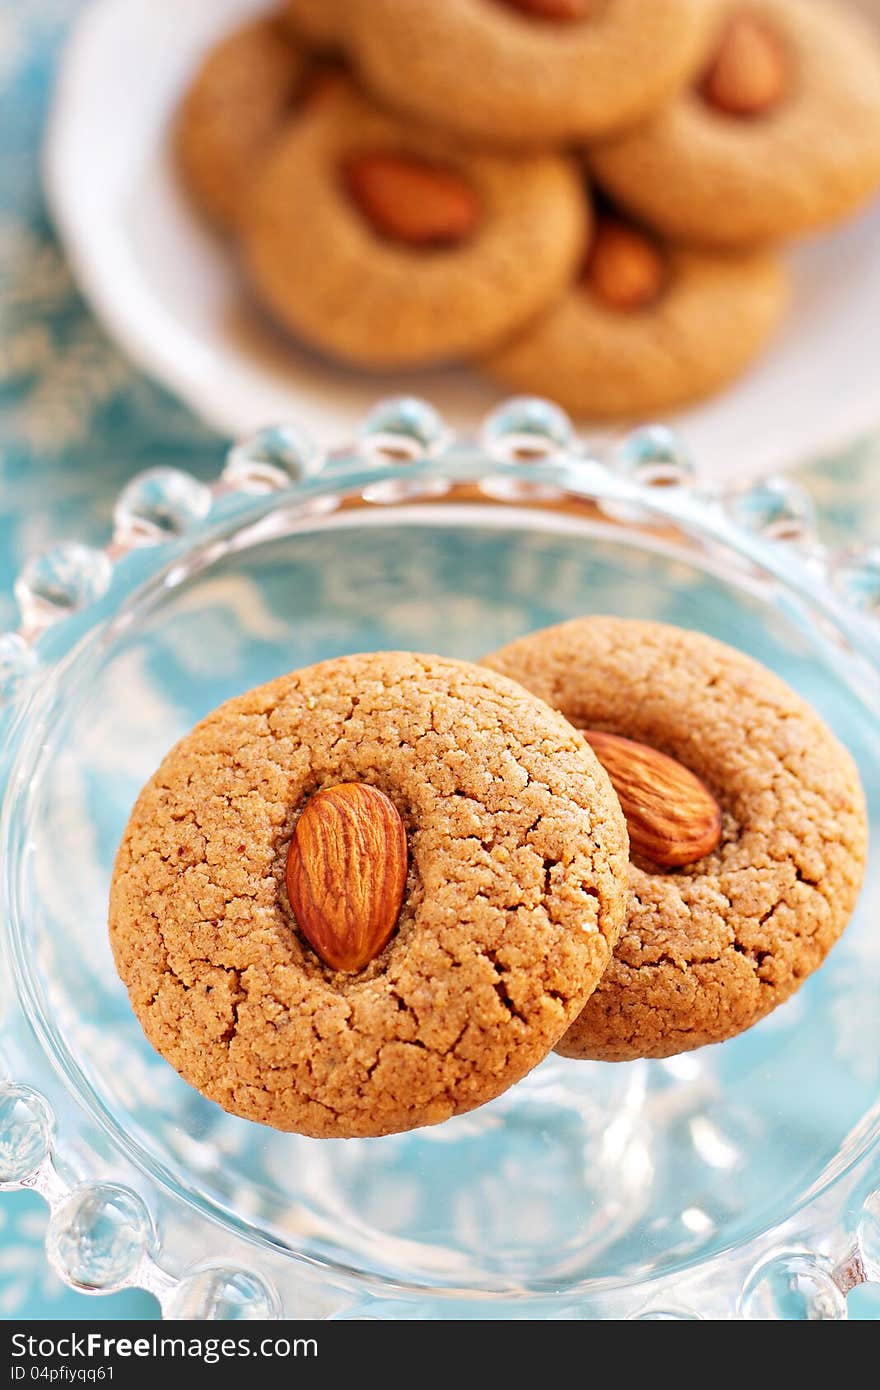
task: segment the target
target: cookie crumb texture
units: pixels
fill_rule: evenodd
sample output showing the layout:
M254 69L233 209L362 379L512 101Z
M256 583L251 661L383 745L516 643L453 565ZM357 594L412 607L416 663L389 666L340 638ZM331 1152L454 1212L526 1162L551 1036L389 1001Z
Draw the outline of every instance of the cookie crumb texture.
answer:
M605 969L624 918L627 853L625 825L605 774L586 745L562 718L511 682L484 669L443 658L394 653L339 658L278 679L218 708L173 749L137 800L117 857L111 890L110 931L115 961L148 1039L190 1084L234 1114L316 1137L378 1136L444 1120L496 1097L542 1059L574 1019ZM296 820L309 797L322 787L349 781L374 784L392 798L408 830L409 874L397 931L380 955L356 975L339 974L323 964L297 932L285 891L285 857Z
M628 918L612 962L584 1010L557 1048L565 1056L611 1060L668 1056L737 1035L779 1006L822 962L851 917L863 877L867 848L865 801L853 761L815 712L775 675L749 657L709 637L665 625L612 618L584 618L532 635L487 658L490 666L518 680L580 727L600 728L647 743L684 763L708 785L722 805L724 826L720 848L693 866L668 872L640 862L631 865Z

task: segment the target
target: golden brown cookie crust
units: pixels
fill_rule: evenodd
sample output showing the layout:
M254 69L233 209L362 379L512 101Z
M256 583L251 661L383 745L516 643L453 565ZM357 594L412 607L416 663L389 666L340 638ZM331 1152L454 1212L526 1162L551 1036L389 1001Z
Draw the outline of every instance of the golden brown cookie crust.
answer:
M603 0L594 14L573 24L534 19L500 0L442 0L442 4L413 0L357 0L351 11L349 44L354 61L364 79L381 98L416 117L484 142L525 146L595 138L634 124L656 110L697 71L704 58L711 28L706 18L704 0Z
M577 282L556 305L513 341L485 359L486 370L511 389L553 398L572 415L594 419L642 416L678 406L708 394L733 379L748 366L778 327L787 303L787 281L781 261L763 252L735 257L703 254L670 247L667 251L668 281L658 300L637 311L621 311L605 305L587 283Z
M743 654L707 636L660 624L606 617L578 619L526 637L488 658L489 666L523 683L578 726L603 729L642 741L680 760L707 783L723 806L724 830L720 849L689 868L663 872L632 864L627 924L601 983L557 1050L567 1056L615 1060L667 1056L729 1038L757 1022L788 997L820 965L850 919L864 874L867 832L864 799L853 760L811 708L771 672Z
M437 657L382 653L332 660L271 682L218 708L174 748L138 798L117 857L111 892L110 933L116 964L149 1041L197 1088L231 1112L282 1129L329 1137L378 1135L441 1121L495 1097L539 1062L575 1017L607 964L625 912L626 828L606 776L579 735L526 691L482 668ZM382 953L357 975L338 974L324 964L297 934L284 887L286 851L299 813L310 795L325 786L351 781L373 784L392 798L406 825L411 867L398 929Z
M546 307L563 289L581 259L590 229L577 165L562 156L509 157L464 152L441 137L382 114L347 85L339 81L324 92L276 144L255 183L243 227L244 261L255 289L278 319L316 348L363 367L385 368L441 362L490 348ZM340 170L355 154L385 152L414 156L461 173L475 191L479 208L478 227L465 243L440 250L410 248L381 237L348 197Z
M254 168L282 127L307 73L307 57L280 18L272 16L251 21L224 38L208 52L184 97L176 124L176 150L179 166L187 188L206 216L223 228L236 225Z
M759 118L738 119L713 110L695 87L689 88L644 126L591 152L591 165L601 185L640 218L675 239L706 246L737 247L773 241L826 225L858 208L880 185L880 50L875 33L846 6L819 0L749 0L747 5L723 1L721 14L744 8L782 34L793 68L793 91L777 107Z

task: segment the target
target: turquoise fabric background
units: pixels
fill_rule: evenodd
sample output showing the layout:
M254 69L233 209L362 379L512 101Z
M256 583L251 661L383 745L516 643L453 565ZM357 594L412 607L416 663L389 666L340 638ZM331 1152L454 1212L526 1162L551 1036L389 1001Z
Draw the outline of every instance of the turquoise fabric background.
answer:
M75 537L84 540L106 538L113 501L125 479L141 468L161 462L177 464L205 478L215 476L226 444L121 357L81 300L48 222L40 188L39 157L42 129L55 66L66 28L79 7L75 0L0 0L0 632L14 622L12 580L25 558L54 539ZM155 1318L157 1305L147 1294L126 1293L97 1301L67 1291L47 1268L42 1241L46 1208L29 1193L0 1198L0 1318ZM822 507L826 537L835 541L880 538L880 442L857 444L842 457L810 461L799 470ZM850 1300L853 1318L880 1318L880 1289L861 1289Z

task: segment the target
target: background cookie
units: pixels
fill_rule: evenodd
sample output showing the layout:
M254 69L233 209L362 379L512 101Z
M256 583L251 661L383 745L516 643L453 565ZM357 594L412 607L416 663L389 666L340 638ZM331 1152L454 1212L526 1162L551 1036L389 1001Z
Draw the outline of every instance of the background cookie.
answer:
M539 1062L575 1017L606 965L624 915L627 855L625 826L607 777L578 734L527 692L483 668L435 657L388 653L340 658L278 679L218 708L172 750L137 800L118 855L111 892L110 933L116 962L148 1039L192 1084L230 1111L254 1120L316 1136L376 1135L440 1121L495 1097ZM297 931L285 890L285 859L297 819L319 789L354 782L380 789L400 811L408 840L409 872L396 932L380 955L354 974L339 973L326 966Z
M582 728L599 728L641 741L679 760L710 787L723 808L723 837L718 850L686 868L662 872L649 864L632 864L627 924L600 986L557 1049L565 1055L613 1060L667 1056L727 1038L749 1027L786 999L823 960L851 916L864 871L867 841L864 800L853 761L812 709L772 673L741 653L704 635L658 624L604 617L579 619L526 637L488 658L489 666L518 680Z
M710 33L704 0L588 0L560 19L518 0L446 0L432 5L421 0L357 0L350 15L350 51L361 76L384 99L419 118L488 142L504 142L519 146L597 137L632 124L658 108L701 65Z
M718 50L701 84L693 84L644 126L592 152L591 165L602 186L640 218L677 239L728 248L778 239L826 224L854 210L880 186L880 55L875 34L846 7L815 0L750 0L747 5L725 1L718 7L727 20L723 67L718 68Z
M723 257L660 244L643 232L614 218L601 218L585 271L554 306L518 337L484 360L488 371L510 388L554 399L573 415L596 418L647 414L676 406L712 391L742 371L765 344L779 323L787 301L786 278L779 260L763 253Z
M589 219L576 166L563 156L507 157L465 152L435 134L385 116L341 81L323 93L277 143L254 184L243 226L244 260L256 291L279 319L315 347L362 366L388 367L437 362L489 348L541 311L565 285L581 258L588 237Z
M185 95L177 120L176 139L178 162L189 191L206 215L222 226L235 225L244 199L243 190L256 164L280 129L304 82L308 64L305 54L281 19L271 16L251 22L226 37L208 53Z
M284 0L283 13L294 35L321 49L335 49L345 34L349 8L356 0Z

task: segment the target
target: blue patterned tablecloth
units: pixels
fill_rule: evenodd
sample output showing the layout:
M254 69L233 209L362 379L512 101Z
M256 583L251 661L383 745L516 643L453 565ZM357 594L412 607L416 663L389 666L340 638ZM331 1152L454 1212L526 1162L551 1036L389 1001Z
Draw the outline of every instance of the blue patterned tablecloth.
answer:
M54 539L73 537L86 540L106 538L113 499L130 473L161 461L176 463L206 478L215 475L225 444L168 395L145 379L113 346L81 300L47 219L39 179L39 147L53 72L66 27L77 7L75 0L0 0L0 631L13 620L12 582L24 558ZM47 1267L42 1242L46 1208L29 1193L0 1199L0 1318L155 1317L156 1305L148 1295L130 1291L95 1303L64 1288ZM823 508L826 534L832 539L880 538L880 442L858 444L842 457L816 460L799 470ZM880 1294L860 1289L851 1301L851 1317L880 1317Z

